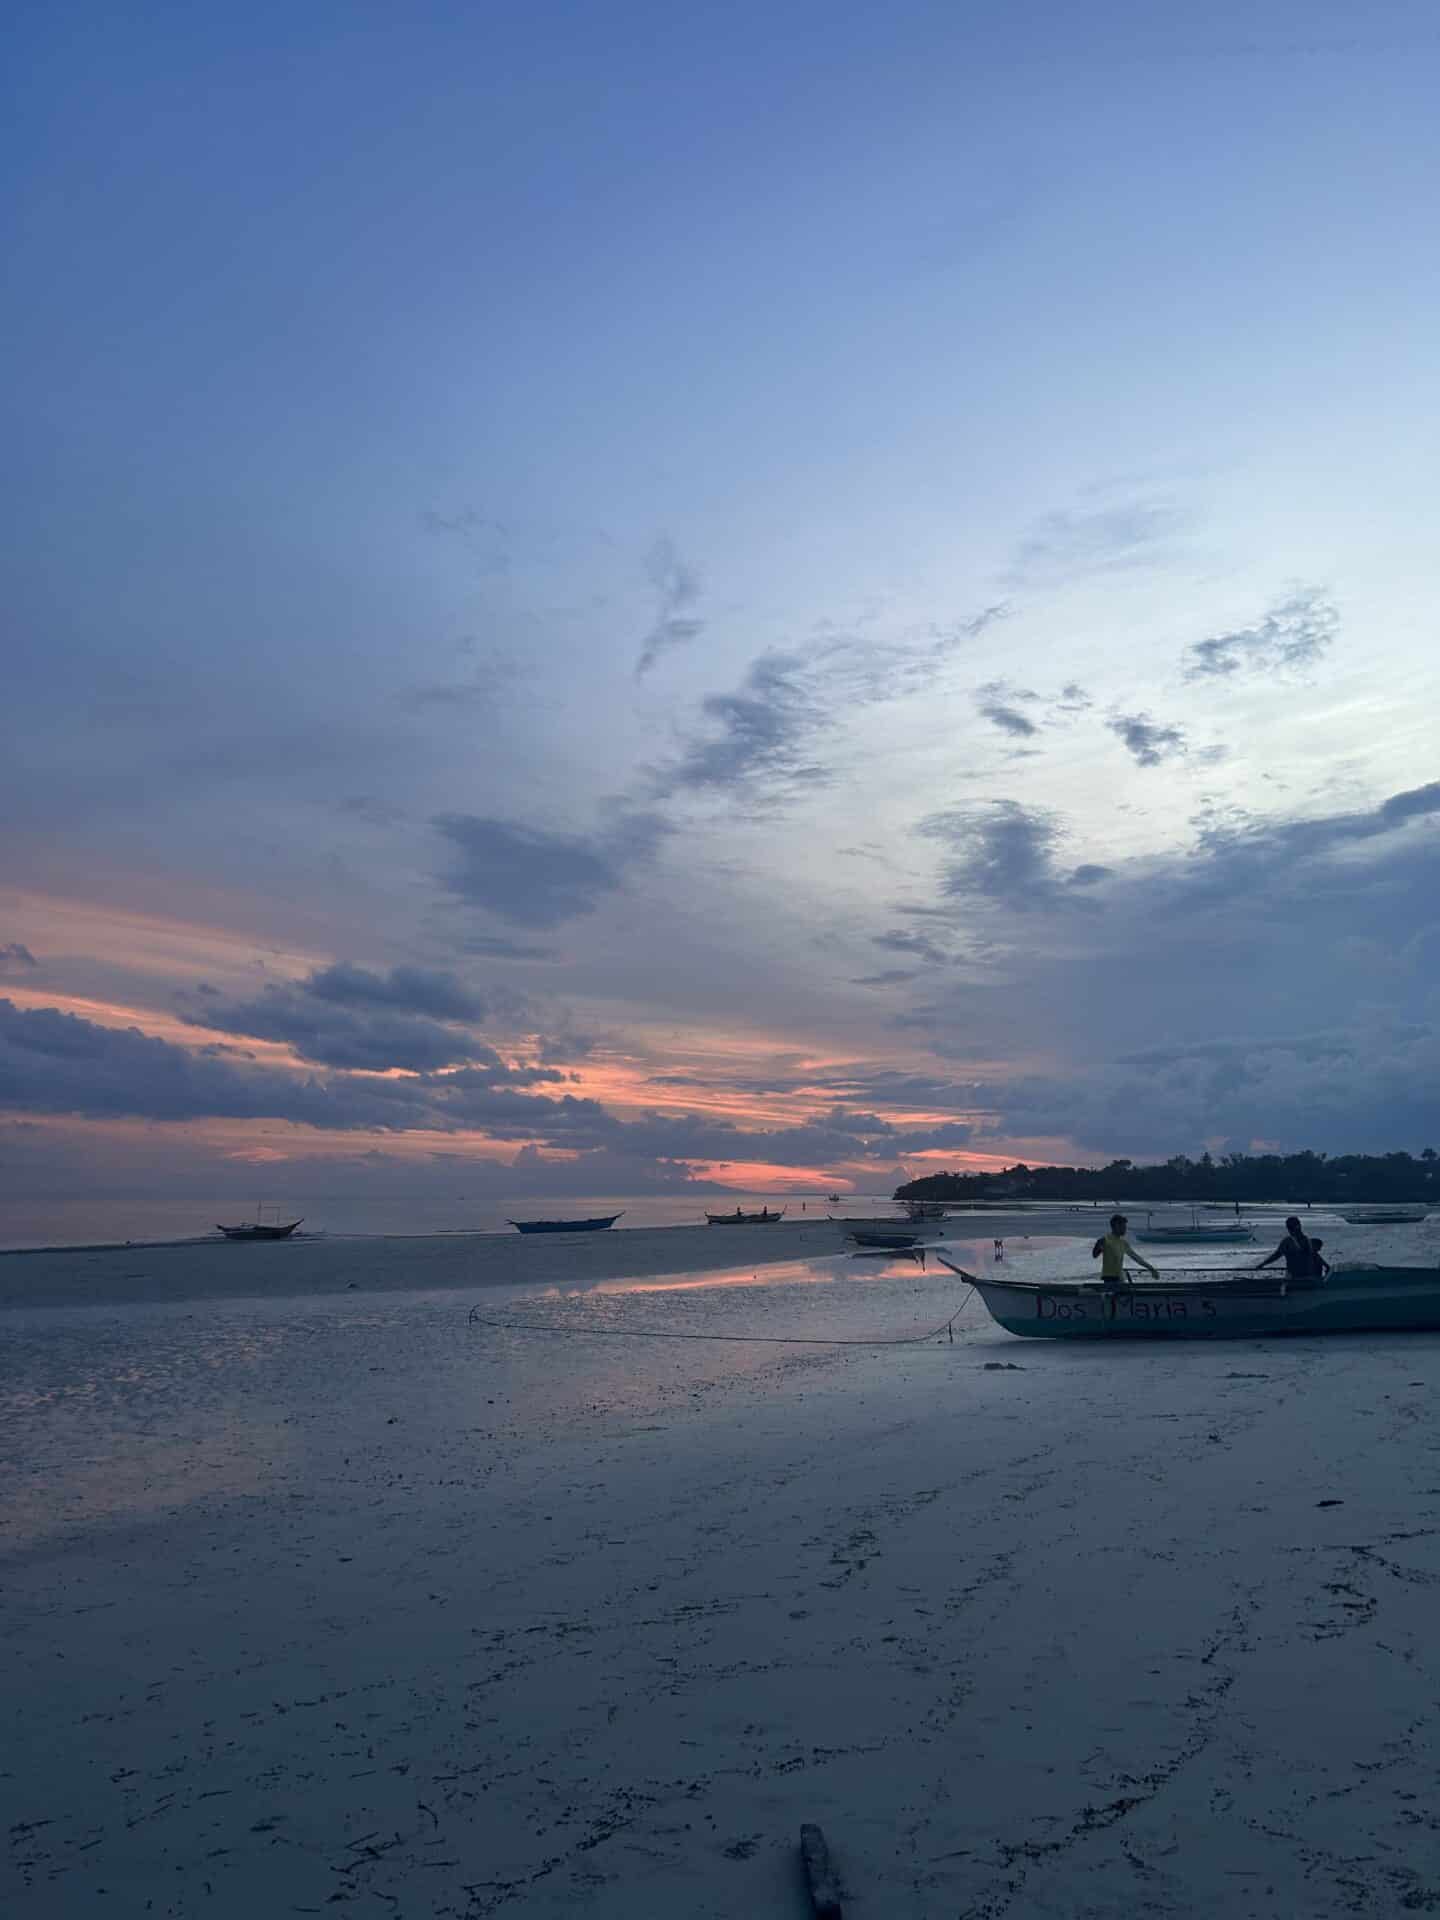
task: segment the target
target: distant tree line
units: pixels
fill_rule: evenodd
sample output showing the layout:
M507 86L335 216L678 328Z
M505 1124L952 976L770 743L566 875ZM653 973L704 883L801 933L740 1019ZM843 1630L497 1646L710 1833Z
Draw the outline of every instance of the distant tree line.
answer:
M1163 1163L1142 1165L1120 1158L1101 1168L1016 1164L997 1173L937 1172L897 1187L896 1200L997 1201L1021 1199L1066 1201L1159 1200L1320 1203L1352 1201L1425 1201L1440 1198L1440 1162L1434 1147L1426 1147L1417 1158L1408 1153L1332 1156L1307 1150L1293 1154L1176 1156Z

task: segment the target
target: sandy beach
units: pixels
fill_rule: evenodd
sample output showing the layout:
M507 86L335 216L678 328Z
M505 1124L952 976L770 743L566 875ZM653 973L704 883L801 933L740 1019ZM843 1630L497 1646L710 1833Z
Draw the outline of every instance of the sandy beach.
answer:
M795 1843L803 1820L825 1827L852 1914L936 1920L1039 1916L1387 1915L1440 1908L1432 1626L1440 1563L1440 1463L1431 1419L1440 1340L1421 1336L1070 1349L1001 1335L971 1299L948 1338L880 1345L938 1327L965 1296L950 1276L838 1259L815 1243L751 1274L731 1265L660 1282L436 1279L474 1249L377 1254L352 1292L322 1245L294 1249L287 1293L229 1298L205 1259L147 1250L128 1304L34 1305L96 1296L97 1268L135 1255L40 1255L4 1262L3 1348L7 1851L3 1911L19 1916L383 1912L399 1916L803 1916ZM471 1324L539 1319L559 1335Z

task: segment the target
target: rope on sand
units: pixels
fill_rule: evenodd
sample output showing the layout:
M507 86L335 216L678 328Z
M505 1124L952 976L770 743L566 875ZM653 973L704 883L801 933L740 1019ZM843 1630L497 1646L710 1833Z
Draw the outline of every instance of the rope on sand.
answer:
M482 1315L478 1307L471 1307L466 1324L501 1329L568 1335L591 1335L747 1344L765 1344L882 1347L922 1344L946 1334L953 1345L953 1326L973 1292L973 1285L967 1288L965 1297L946 1321L923 1333L908 1336L859 1338L812 1336L771 1336L736 1334L702 1333L596 1324L562 1325L515 1320L501 1320Z

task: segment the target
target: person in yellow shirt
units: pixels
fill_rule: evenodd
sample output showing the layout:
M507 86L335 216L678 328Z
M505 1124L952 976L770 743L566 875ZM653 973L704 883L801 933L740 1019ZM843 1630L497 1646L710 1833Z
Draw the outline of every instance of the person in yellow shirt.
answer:
M1126 1216L1119 1214L1111 1217L1109 1232L1097 1239L1092 1249L1092 1258L1100 1258L1102 1262L1101 1276L1103 1284L1108 1287L1119 1287L1125 1280L1125 1262L1128 1257L1158 1279L1158 1270L1133 1248L1127 1238L1128 1221Z

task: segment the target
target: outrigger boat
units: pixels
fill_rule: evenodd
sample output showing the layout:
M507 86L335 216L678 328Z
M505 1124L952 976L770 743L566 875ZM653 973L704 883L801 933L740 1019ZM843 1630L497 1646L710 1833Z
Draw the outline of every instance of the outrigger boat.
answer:
M862 1248L903 1251L912 1249L923 1244L923 1235L912 1228L861 1227L857 1226L850 1229L848 1237Z
M759 1224L773 1224L784 1218L784 1210L772 1211L765 1207L758 1211L745 1212L738 1208L732 1213L705 1213L708 1225Z
M1001 1280L974 1275L938 1254L943 1264L975 1287L995 1323L1018 1336L1050 1338L1208 1338L1332 1332L1440 1330L1440 1268L1360 1266L1336 1267L1327 1280L1294 1280L1252 1270L1177 1270L1177 1279L1108 1287L1096 1282Z
M1370 1226L1421 1223L1428 1217L1427 1208L1395 1206L1391 1207L1377 1207L1340 1212L1340 1218L1348 1224L1358 1226Z
M596 1231L611 1228L622 1214L618 1212L615 1216L574 1219L514 1221L507 1222L523 1234Z
M1192 1212L1191 1224L1168 1222L1155 1223L1153 1215L1147 1215L1146 1228L1135 1236L1144 1244L1170 1245L1183 1244L1220 1245L1253 1242L1255 1235L1253 1227L1242 1223L1226 1224L1199 1222L1198 1213Z

